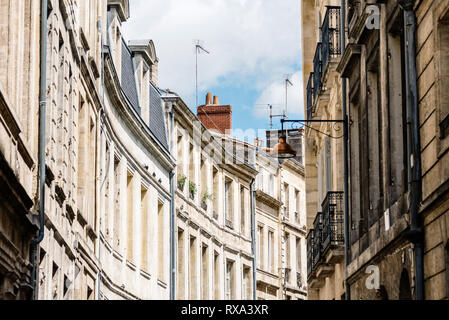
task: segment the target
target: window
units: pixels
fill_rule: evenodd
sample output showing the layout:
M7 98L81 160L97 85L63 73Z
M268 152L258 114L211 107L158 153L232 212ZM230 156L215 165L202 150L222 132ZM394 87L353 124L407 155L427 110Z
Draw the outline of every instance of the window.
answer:
M214 194L212 201L213 199L213 209L215 217L218 218L219 204L220 199L219 194L219 187L220 183L219 178L219 173L218 171L214 166L213 171L213 196Z
M197 297L197 257L196 238L194 237L190 237L190 253L189 274L189 278L190 296L190 300L195 300Z
M158 204L158 264L159 262L158 269L158 279L162 281L165 281L165 255L166 257L165 250L165 213L164 215L165 207L163 203L159 201Z
M202 300L208 300L209 298L209 291L208 272L209 268L208 249L207 245L203 244L202 247L202 270L201 268L202 276L202 281L201 285L202 291Z
M261 254L261 249L262 233L262 229L263 228L259 227L257 229L256 249L257 259L257 267L260 268L261 268L261 263L262 259Z
M284 188L285 202L285 214L286 218L289 218L290 216L290 191L289 186L288 184L284 184Z
M270 195L274 197L274 176L275 175L271 174L269 176L269 189L268 191L269 195Z
M127 179L127 236L127 260L130 262L134 262L134 212L133 208L134 204L133 189L134 185L133 181L134 179L132 174L128 172Z
M438 67L440 71L440 85L441 89L439 90L440 94L440 108L438 118L439 118L440 134L440 138L444 139L449 136L449 13L446 13L445 17L438 22L438 38L439 60Z
M234 292L234 262L230 261L229 260L226 264L226 275L225 284L226 282L225 299L227 300L231 300L235 299Z
M119 160L116 157L114 160L114 200L115 198L114 209L113 242L116 251L120 247L121 229L121 225L120 202L120 180L121 175L120 164Z
M243 269L243 273L242 278L243 276L242 289L242 299L245 300L250 300L251 298L251 269L248 267L244 266Z
M296 266L297 272L301 272L302 271L301 262L301 242L300 238L297 238L296 241Z
M299 224L301 223L300 218L300 191L296 190L295 191L295 211L296 209L295 216L295 221L298 225Z
M177 299L180 300L185 299L185 272L184 274L185 266L185 249L184 245L185 245L184 239L185 235L184 234L184 230L180 229L178 229L178 234L177 267L177 273L176 277L177 283L177 291L176 289Z
M201 160L201 186L200 184L201 192L201 200L205 199L204 197L208 195L209 195L208 185L208 173L206 160L202 155ZM207 206L208 204L208 198L206 198L205 202Z
M241 234L246 235L246 220L248 208L247 207L247 200L248 202L247 195L247 190L245 187L241 186L240 191L240 204L241 214L240 212L241 218L240 224L241 230Z
M233 197L233 190L232 186L233 184L232 180L226 180L225 185L225 216L226 222L228 227L232 229L233 227L233 220L234 222L233 215L233 202L234 204Z
M273 253L273 232L269 231L268 234L268 244L267 242L268 250L268 257L267 255L268 261L268 270L269 272L273 272L273 262L274 258Z
M287 233L285 235L285 239L286 257L286 264L287 268L291 268L291 256L290 239L290 235L291 234Z
M189 151L189 181L191 182L195 182L195 163L194 152L194 148L193 144L190 144Z
M149 220L148 203L149 199L148 194L148 190L142 186L141 191L141 215L142 219L141 223L142 229L142 242L141 251L142 249L141 257L142 261L141 266L142 270L149 272Z
M220 295L220 256L218 252L214 252L214 280L212 283L214 287L214 300L218 300L221 298Z

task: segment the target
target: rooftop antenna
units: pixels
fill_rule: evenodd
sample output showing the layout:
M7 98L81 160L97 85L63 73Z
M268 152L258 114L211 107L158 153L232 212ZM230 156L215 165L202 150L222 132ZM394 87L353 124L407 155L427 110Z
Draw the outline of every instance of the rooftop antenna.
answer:
M204 53L210 54L210 52L204 48L202 41L196 39L195 44L196 63L196 106L200 105L199 104L198 95L198 55L202 53L200 52L206 52Z
M258 104L255 106L268 106L270 110L270 130L273 130L273 119L276 118L285 118L285 114L274 115L273 112L273 108L274 104ZM280 104L275 104L278 106L280 106Z
M285 111L284 118L288 119L288 89L289 85L292 86L293 86L293 84L290 79L291 75L290 74L286 74L288 75L285 75L285 82L286 94L285 107Z

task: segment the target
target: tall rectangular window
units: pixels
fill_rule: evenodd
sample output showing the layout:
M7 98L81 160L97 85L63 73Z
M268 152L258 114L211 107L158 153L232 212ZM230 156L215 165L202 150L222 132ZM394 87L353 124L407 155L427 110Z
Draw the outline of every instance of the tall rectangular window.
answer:
M195 237L190 237L190 253L189 274L189 280L190 296L190 300L195 300L197 297L197 280L198 282L197 275L197 250L196 246L197 246Z
M201 259L202 257L202 270L201 268L202 276L201 274L202 281L201 285L202 295L202 300L208 300L209 298L209 269L209 264L208 247L204 244L203 243L202 250L202 254Z
M241 230L241 234L245 235L246 233L246 220L247 210L246 201L247 203L246 194L246 189L242 186L240 189L240 211L241 219L240 224Z
M127 260L133 263L134 257L134 212L133 208L134 204L133 193L133 178L132 174L128 172L127 179L127 222Z
M232 181L228 179L225 183L225 204L224 202L225 208L225 217L227 221L231 223L231 225L227 225L232 228L233 218L233 194Z
M291 268L291 256L290 239L290 234L288 233L285 234L285 238L286 258L286 262L287 268Z
M302 239L298 238L296 240L296 266L297 272L301 272L301 240Z
M177 283L177 291L176 289L177 299L180 300L185 299L185 255L184 230L180 229L178 229L178 233L177 268L177 273L176 277Z
M232 300L235 298L234 295L234 262L230 261L227 261L226 266L226 278L225 280L226 284L225 295L226 300Z
M243 268L243 272L242 295L242 299L245 300L250 300L251 298L251 269L248 267L244 266Z
M274 259L273 252L273 232L269 231L268 234L268 244L267 242L268 250L268 257L267 255L268 261L268 270L269 272L273 272L273 257Z
M285 202L285 214L288 219L290 216L290 189L288 184L284 184Z
M158 271L158 279L162 281L165 281L165 227L164 220L165 222L164 210L164 205L162 202L158 202L158 264L159 262Z
M214 298L215 300L219 300L221 298L220 295L220 257L218 252L214 252L214 280L212 283L214 287Z
M149 271L149 222L148 213L149 215L148 208L148 190L142 186L141 191L141 213L142 221L141 219L142 235L142 251L141 255L142 263L142 269L147 272Z
M121 225L120 202L120 174L121 176L120 167L120 163L118 159L114 157L114 210L113 233L113 239L114 249L118 250L120 246L121 230Z
M262 229L263 228L259 227L257 229L256 249L257 257L257 267L260 268L261 268L262 264L261 263L262 259L261 255L262 251L261 249L262 243L261 244L262 238Z
M218 216L220 196L219 198L219 184L220 186L219 175L218 171L214 166L213 171L213 211L216 217Z

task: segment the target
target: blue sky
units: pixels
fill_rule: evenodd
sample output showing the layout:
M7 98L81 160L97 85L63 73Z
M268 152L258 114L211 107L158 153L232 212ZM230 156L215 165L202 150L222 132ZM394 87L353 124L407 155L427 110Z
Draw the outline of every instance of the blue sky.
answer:
M199 55L199 102L203 105L207 91L219 96L220 104L230 104L233 108L233 129L269 129L269 108L261 104L274 104L274 113L283 113L285 102L285 76L289 73L294 84L289 90L289 116L299 118L303 116L302 80L301 71L300 10L300 0L182 0L130 0L131 18L124 24L124 34L127 40L150 39L154 41L159 61L159 86L177 92L195 112L195 40L199 39L211 53ZM275 119L275 123L279 125L279 119Z

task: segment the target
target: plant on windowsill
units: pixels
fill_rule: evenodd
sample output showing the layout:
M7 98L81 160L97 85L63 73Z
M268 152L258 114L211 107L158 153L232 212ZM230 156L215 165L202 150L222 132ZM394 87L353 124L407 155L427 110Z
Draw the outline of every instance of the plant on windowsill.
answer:
M208 201L214 200L213 199L213 195L209 194L208 192L204 192L201 199L201 207L206 211L207 211L208 205Z
M194 200L195 198L195 196L197 192L197 185L193 182L189 181L189 194L191 199Z
M178 189L182 191L184 191L184 188L187 178L186 176L181 174L181 175L178 176Z

